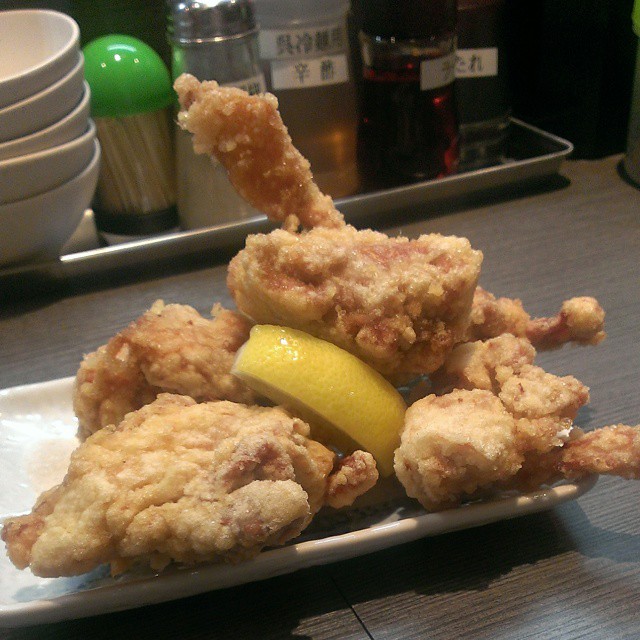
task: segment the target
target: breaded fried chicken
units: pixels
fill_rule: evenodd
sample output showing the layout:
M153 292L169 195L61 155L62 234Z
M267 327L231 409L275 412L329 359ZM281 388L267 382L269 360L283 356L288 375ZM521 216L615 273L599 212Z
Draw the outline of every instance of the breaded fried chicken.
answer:
M396 379L428 373L440 366L446 353L463 338L483 255L462 238L426 235L414 240L394 238L368 230L360 231L346 224L328 196L322 195L313 181L308 164L294 147L277 111L277 101L270 95L255 96L183 75L174 82L181 104L179 123L193 134L194 150L214 155L228 169L230 179L241 195L275 222L284 222L287 230L248 236L245 249L230 262L228 284L238 308L256 322L284 325L306 331L354 353L382 373ZM308 230L297 234L298 222Z
M180 101L179 124L193 134L194 150L198 153L207 153L216 157L228 172L230 181L243 198L274 221L283 222L290 218L308 228L316 226L341 227L344 223L342 214L337 211L330 197L321 193L313 180L309 163L294 146L278 111L277 99L271 94L251 96L239 89L220 86L214 81L200 83L195 77L184 74L177 78L174 86Z
M431 376L431 389L440 395L455 389L480 389L492 391L497 394L500 390L497 378L499 372L504 376L519 370L525 365L533 363L536 353L535 349L528 340L506 333L485 341L479 340L458 344L447 357L442 367Z
M213 309L213 319L205 319L192 307L175 304L166 305L158 300L146 313L94 352L85 356L77 374L74 390L73 406L79 421L79 435L84 437L109 424L118 424L127 413L135 410L150 402L162 391L187 395L199 400L222 399L250 403L255 400L255 394L229 372L236 352L248 338L251 323L244 316L217 306Z
M519 405L485 390L456 390L442 396L431 395L416 402L408 409L399 447L395 456L395 470L408 495L417 499L427 510L434 511L453 507L489 491L514 489L529 491L562 478L577 478L594 473L604 473L631 478L640 477L640 428L621 425L599 429L585 434L572 426L571 416L575 411L575 404L560 392L562 378L555 378L555 387L559 394L546 411L538 390L524 388L521 392L526 401Z
M557 315L550 317L531 318L518 299L498 298L479 286L474 295L469 328L465 341L484 340L508 333L521 337L525 337L539 350L544 350L557 348L568 342L584 345L596 345L605 338L604 325L605 313L599 303L592 297L578 297L565 301Z
M309 426L280 408L248 406L224 401L197 404L192 398L162 393L155 401L126 416L118 426L107 426L90 437L73 453L64 483L42 495L31 514L6 520L2 533L11 560L19 569L29 566L34 574L48 577L81 574L107 562L116 574L136 562L160 569L170 562L237 561L254 556L266 546L280 545L302 532L320 506L335 499L347 505L378 478L372 456L363 453L363 473L342 491L329 484L336 454L309 438Z
M481 264L481 254L473 250L466 239L431 234L412 240L391 237L369 230L357 231L350 226L339 231L319 228L300 234L277 230L267 235L254 235L247 238L246 247L229 263L228 286L239 308L256 322L283 325L302 330L333 343L356 355L382 373L391 376L414 375L434 371L465 332L472 297Z

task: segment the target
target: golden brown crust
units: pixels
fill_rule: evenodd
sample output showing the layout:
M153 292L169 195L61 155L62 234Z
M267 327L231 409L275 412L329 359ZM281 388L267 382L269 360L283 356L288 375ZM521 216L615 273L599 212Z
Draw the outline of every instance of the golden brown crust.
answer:
M508 333L521 337L525 337L539 350L555 349L569 342L582 345L597 345L605 338L604 326L605 312L595 298L585 296L572 298L564 302L558 314L548 317L531 318L518 299L498 298L479 286L474 295L471 318L466 341L484 340Z
M393 238L371 230L360 231L347 226L339 230L319 228L300 234L277 230L267 235L255 235L247 238L246 247L229 264L228 284L238 308L259 323L268 323L293 327L334 343L356 355L385 375L396 376L428 373L438 368L454 345L463 337L483 255L472 249L468 240L431 234L412 240L403 237Z
M599 429L586 433L574 441L563 450L559 468L566 477L579 477L591 473L615 475L630 479L640 479L640 424L634 427L618 424Z
M192 133L195 152L214 155L227 169L231 183L243 198L274 221L296 225L298 221L306 228L321 226L336 228L344 224L343 216L336 210L330 197L321 193L313 180L309 163L294 146L278 111L277 99L269 94L251 96L239 89L219 86L216 82L199 82L192 76L184 74L177 78L174 85L180 101L179 124Z
M229 372L237 351L248 338L251 322L244 316L217 306L213 310L213 319L205 319L191 306L174 304L166 305L158 300L148 311L104 345L84 358L77 374L74 390L74 409L78 418L80 435L84 437L109 424L118 424L128 412L133 411L154 400L158 393L165 391L188 395L198 400L223 399L248 403L255 402L256 395Z
M67 474L61 486L43 496L31 515L8 519L2 532L11 558L21 567L29 565L37 576L77 575L104 563L114 563L115 570L135 560L159 568L171 560L188 563L206 560L239 560L254 555L266 545L280 544L301 532L323 501L309 504L309 495L323 496L334 455L326 449L321 456L316 442L309 452L308 425L277 408L251 407L224 401L197 404L192 398L162 393L154 402L129 415L116 427L105 427L89 438L73 453Z

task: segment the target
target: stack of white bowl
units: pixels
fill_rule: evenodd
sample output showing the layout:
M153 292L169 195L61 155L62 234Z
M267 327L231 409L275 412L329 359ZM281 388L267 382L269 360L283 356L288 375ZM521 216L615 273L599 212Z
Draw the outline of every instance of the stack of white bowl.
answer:
M58 257L63 246L78 226L94 195L98 177L100 150L90 112L90 89L84 78L84 61L79 42L79 27L73 19L64 13L37 9L0 11L0 229L0 266Z

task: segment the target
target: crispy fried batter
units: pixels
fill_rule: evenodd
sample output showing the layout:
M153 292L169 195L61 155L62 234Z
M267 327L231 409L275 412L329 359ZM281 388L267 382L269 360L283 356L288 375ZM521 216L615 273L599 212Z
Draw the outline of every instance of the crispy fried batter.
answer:
M343 215L336 210L330 197L321 193L313 180L309 163L294 146L277 109L277 99L271 94L251 96L239 89L220 86L214 81L200 83L193 76L182 74L174 83L180 102L179 124L194 135L194 151L215 156L227 169L231 183L242 197L274 221L281 223L292 217L307 228L318 226L337 228L344 224Z
M277 102L273 96L251 96L237 89L220 88L215 82L198 82L194 77L183 75L174 83L181 102L180 123L194 135L194 150L212 154L226 166L232 183L243 197L275 221L285 222L286 229L248 237L245 249L230 263L228 284L238 308L259 323L279 324L301 329L349 350L385 374L395 376L429 373L441 365L444 355L463 337L482 259L481 253L472 249L466 239L444 237L435 234L410 241L367 230L359 232L347 225L329 198L320 193L312 178L308 163L293 146L277 111ZM310 231L296 234L298 221Z
M336 454L309 437L309 425L278 407L251 407L226 401L196 403L191 397L162 393L151 403L130 414L117 426L108 426L91 435L72 455L70 466L62 484L42 494L31 514L6 520L2 533L10 559L19 569L29 566L34 574L47 577L81 574L107 562L116 574L135 563L148 565L159 570L170 562L237 561L252 557L266 546L281 545L299 534L323 505L345 507L375 484L378 474L373 456L359 450L336 465Z
M441 395L455 389L480 389L492 391L497 394L500 388L496 378L500 370L503 379L511 373L518 371L526 364L532 364L536 354L535 349L527 339L516 337L507 332L494 338L463 343L456 346L447 358L442 367L431 376L431 386L434 392Z
M560 472L565 476L571 478L577 478L591 473L615 475L630 479L640 479L640 424L634 427L618 424L599 429L583 434L563 450L559 468Z
M441 365L445 356L463 336L482 258L481 253L473 250L466 239L430 234L411 241L404 237L392 238L372 230L357 231L351 226L339 230L319 228L300 234L277 230L267 235L255 235L247 238L246 247L229 264L228 285L239 309L257 322L283 325L299 329L331 342L353 353L384 374L395 376L430 373Z
M443 396L430 395L414 403L407 411L401 442L395 456L395 472L410 497L418 499L425 508L432 511L449 508L492 490L513 490L530 491L563 478L575 479L592 473L605 473L630 478L640 478L640 428L621 425L601 428L585 434L580 429L574 428L566 413L571 413L562 402L555 404L546 415L518 417L496 396L489 391L477 390L456 390ZM539 397L535 391L531 394L534 400Z
M75 383L73 403L79 422L79 434L84 437L109 424L118 424L125 414L135 410L152 401L162 390L188 395L198 400L224 399L248 403L255 401L255 394L230 373L235 353L248 338L251 324L243 315L214 306L212 320L203 318L193 307L175 304L165 305L158 300L147 312L96 351L86 356L80 366Z
M355 499L373 487L376 483L379 477L374 458L370 453L358 450L347 456L341 460L336 471L329 477L326 493L326 504L334 508L339 508L351 505Z
M572 376L559 377L549 373L534 365L525 364L516 372L511 374L504 369L498 372L497 381L500 389L498 396L509 412L517 418L537 419L549 416L574 419L580 407L584 406L589 401L589 392L588 388Z
M604 325L605 313L597 301L590 297L576 297L564 302L559 313L555 316L549 317L531 318L518 299L497 298L479 286L474 295L470 324L466 341L485 340L508 332L519 337L526 337L537 349L541 350L557 348L568 342L572 342L583 345L596 345L605 338Z
M20 569L28 566L39 576L76 575L108 562L120 570L135 560L159 569L171 560L188 563L210 560L238 560L256 555L264 546L281 544L300 533L324 502L335 454L308 438L309 426L280 408L250 407L225 401L197 404L192 398L162 393L154 402L131 414L117 427L105 427L89 438L74 452L67 475L60 486L42 495L32 514L7 520L2 533L11 559ZM361 492L375 470L375 464L350 485L351 500Z
M522 463L522 456L514 445L516 438L516 427L514 419L491 392L482 390L457 390L443 396L431 395L413 404L407 411L400 446L395 453L395 470L408 495L418 499L427 510L433 511L457 506L461 501L498 482L504 482L517 473Z

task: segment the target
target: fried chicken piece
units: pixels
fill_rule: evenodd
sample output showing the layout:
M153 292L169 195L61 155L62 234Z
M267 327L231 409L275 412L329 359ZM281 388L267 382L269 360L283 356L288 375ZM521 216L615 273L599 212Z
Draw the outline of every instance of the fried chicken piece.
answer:
M522 455L514 445L516 438L516 426L513 418L491 392L478 390L457 390L443 396L430 395L408 407L400 447L396 450L394 466L397 476L409 496L417 499L430 512L457 506L464 498L468 498L498 482L504 482L516 474L522 463Z
M174 83L181 102L180 124L194 134L194 150L214 155L229 171L230 179L241 195L275 221L285 222L286 229L247 237L246 248L230 262L228 284L238 308L258 323L280 324L304 330L349 350L389 376L430 372L442 364L443 356L463 337L483 255L472 249L466 239L429 235L410 241L348 226L328 197L320 193L312 178L308 164L293 146L277 111L277 101L271 96L251 96L237 89L220 88L215 82L198 82L194 77L182 75ZM299 222L309 231L295 234Z
M606 427L585 434L579 429L572 428L571 418L561 417L569 411L560 403L547 415L539 417L518 417L491 391L476 390L456 390L443 396L430 395L414 403L407 411L401 443L395 454L395 470L408 495L415 498L430 512L450 508L486 493L497 490L530 490L567 478L574 479L593 473L606 473L627 478L640 478L640 428L621 425Z
M539 367L529 364L524 364L517 372L511 373L504 369L498 371L496 379L499 386L498 397L509 412L517 418L537 419L549 416L560 418L576 419L577 411L589 401L589 389L573 376L567 376L559 377L546 372Z
M367 452L357 450L340 461L337 469L329 478L325 496L325 500L327 505L336 509L351 505L355 499L373 487L376 483L379 476L373 456Z
M109 424L118 424L128 412L133 411L154 400L158 393L165 391L188 395L199 401L221 399L250 403L255 401L256 395L229 372L236 352L248 338L251 324L244 316L217 306L212 310L213 320L205 319L192 307L175 304L166 305L158 300L146 313L94 352L85 356L77 374L74 387L73 406L79 421L79 435L83 438Z
M152 403L129 415L117 426L108 426L92 435L74 452L63 484L42 495L31 514L6 520L2 533L11 560L19 569L29 566L34 574L47 577L81 574L107 562L117 573L133 563L148 564L157 571L172 561L188 564L205 561L239 561L256 555L265 546L280 545L299 534L326 500L333 500L329 480L336 454L309 438L309 426L280 408L249 406L223 401L198 404L189 397L163 393ZM372 474L377 474L371 456L362 453L366 472L349 484L344 505L369 487Z
M597 301L590 297L576 297L564 302L559 313L555 316L549 317L531 318L518 299L498 298L478 286L474 296L470 323L466 341L484 340L498 336L504 333L509 333L519 337L526 337L539 351L557 348L568 342L572 342L583 345L596 345L605 338L604 325L605 313Z
M455 389L482 389L498 393L500 388L497 378L500 371L502 380L511 373L519 371L524 365L533 363L536 353L535 349L526 338L517 337L509 333L505 333L494 338L462 343L456 346L447 357L442 367L431 375L431 389L440 396Z
M344 226L343 215L336 210L330 197L321 193L313 180L309 163L294 146L278 111L277 99L271 94L250 96L240 89L219 86L215 81L200 82L192 76L184 74L176 79L174 86L180 102L179 125L193 134L194 150L198 153L207 153L216 157L228 171L230 181L241 196L254 207L262 211L273 221L283 222L290 218L293 225L301 224L307 228L321 226L334 228Z
M411 497L415 497L430 511L453 506L481 491L495 488L529 490L559 476L557 452L570 438L572 423L580 407L589 402L588 388L572 376L557 377L530 363L535 354L526 341L507 334L492 340L461 345L451 359L459 364L456 378L469 386L439 396L431 395L414 403L407 412L400 445L395 458L396 474Z
M537 353L527 339L515 337L509 333L484 341L478 341L457 345L442 366L432 377L431 390L439 395L447 393L454 389L483 389L496 394L515 417L538 418L550 416L574 419L579 408L588 402L589 397L588 388L571 376L559 378L532 364Z
M578 478L593 473L614 475L629 479L640 479L640 424L634 427L618 424L585 433L580 432L580 436L570 442L570 446L564 447L558 467L563 476L570 478Z
M267 235L255 235L247 237L246 246L230 263L227 283L238 308L258 323L278 324L302 330L333 343L356 355L385 375L392 377L412 376L433 371L441 365L445 357L465 333L471 303L480 269L482 254L472 249L467 239L432 234L409 240L403 237L391 238L382 233L345 226L342 230L318 228L299 234L276 230Z

